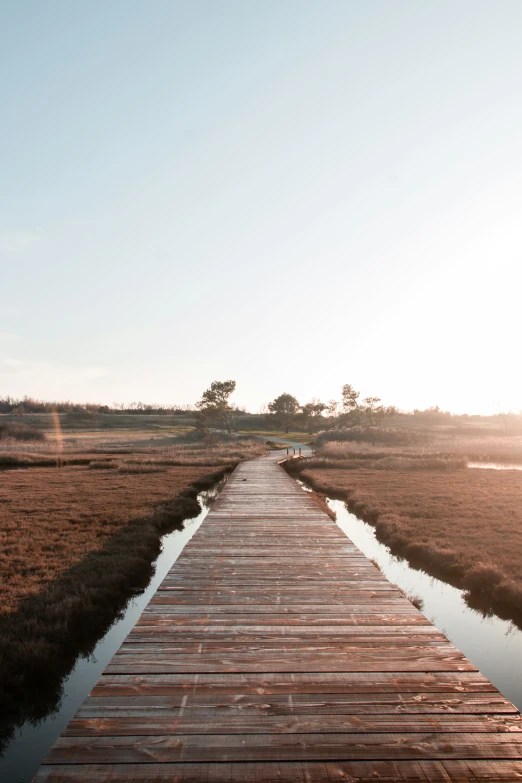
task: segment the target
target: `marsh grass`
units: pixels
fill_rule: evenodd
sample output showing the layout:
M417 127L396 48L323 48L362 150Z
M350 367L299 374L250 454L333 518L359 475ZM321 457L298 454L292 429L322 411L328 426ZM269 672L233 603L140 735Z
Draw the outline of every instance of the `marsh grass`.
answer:
M408 447L376 446L366 443L352 443L337 442L329 443L318 449L313 457L307 459L307 468L338 469L345 469L354 470L362 467L367 469L384 470L454 470L467 467L468 461L467 457L453 454L449 452L439 452L427 449L421 450Z
M107 461L99 461L93 471L92 465L4 471L1 476L0 491L0 573L1 577L0 612L14 611L22 599L41 590L88 553L101 548L110 537L137 518L143 519L160 511L163 504L170 502L194 483L214 471L205 466L183 466L164 469L166 473L123 474Z
M157 463L147 463L135 462L131 463L125 462L124 463L117 465L118 472L126 474L140 474L163 473L168 471L168 466Z
M381 460L387 457L407 459L414 461L424 461L435 459L449 462L452 460L480 462L517 463L522 464L522 437L518 435L500 437L479 435L458 437L453 434L445 436L439 432L425 437L423 445L381 444L366 442L326 442L316 451L316 457L333 460Z
M182 525L183 520L199 513L198 492L211 487L224 475L224 469L214 473L199 469L177 468L177 485L172 474L169 478L169 488L163 488L158 496L157 477L152 477L156 490L150 487L151 477L121 476L113 472L112 479L120 482L118 501L114 500L114 488L99 482L106 478L102 472L93 474L83 470L102 502L99 508L91 510L91 519L67 519L68 500L60 510L61 525L50 510L36 509L41 518L27 519L22 536L18 536L16 525L3 524L3 535L8 541L9 562L3 563L2 573L12 588L3 599L3 611L0 615L0 703L0 747L9 740L15 727L27 721L36 722L58 708L62 680L72 670L79 655L90 656L99 639L124 609L130 597L145 589L153 573L153 561L160 552L160 535ZM31 482L38 481L38 474L49 471L16 472L19 477L25 472ZM140 483L129 494L128 487L138 478ZM37 538L31 547L26 541L30 537ZM54 534L49 530L54 521Z
M113 470L118 468L119 464L117 461L109 459L103 460L90 460L88 467L91 470Z
M37 719L56 706L62 677L73 667L77 654L88 654L133 593L144 588L150 579L152 562L159 552L161 534L200 512L196 493L209 487L241 461L266 454L266 449L259 441L218 439L212 444L202 437L187 443L171 437L168 446L151 445L150 440L138 439L138 446L129 446L134 435L128 432L118 448L112 448L113 432L104 437L85 438L76 433L62 442L51 437L44 443L8 443L0 452L0 599L0 700L4 721L0 729L7 738L9 729L26 719Z
M313 460L293 460L284 466L320 493L344 500L349 511L375 527L378 540L390 548L392 554L406 558L412 567L419 568L467 592L468 603L486 612L493 611L501 617L512 620L521 626L522 618L522 471L466 470L445 471L435 470L377 470L360 467L356 469L314 467Z
M413 445L424 443L427 439L426 435L410 429L400 428L390 428L370 426L357 426L348 428L337 428L325 431L319 432L317 436L317 445L322 446L327 443L344 442L364 443L382 446L382 445L405 446Z
M424 607L424 602L422 598L416 594L411 591L404 593L405 597L410 601L415 608L422 612Z

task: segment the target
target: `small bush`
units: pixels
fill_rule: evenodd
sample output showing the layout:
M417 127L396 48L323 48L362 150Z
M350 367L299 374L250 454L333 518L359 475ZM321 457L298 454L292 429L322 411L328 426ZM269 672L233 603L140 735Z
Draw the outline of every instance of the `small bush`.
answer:
M483 592L491 592L492 589L505 579L504 574L497 568L490 564L480 563L467 572L463 581L463 586L468 589Z
M14 440L26 442L36 441L41 442L45 441L46 437L44 432L34 427L31 427L22 423L12 422L14 423L0 424L0 440Z
M118 471L119 473L134 474L142 474L166 472L168 470L168 466L152 462L124 462L119 466Z
M100 470L117 469L119 466L118 462L114 460L97 460L89 462L88 468L92 470Z

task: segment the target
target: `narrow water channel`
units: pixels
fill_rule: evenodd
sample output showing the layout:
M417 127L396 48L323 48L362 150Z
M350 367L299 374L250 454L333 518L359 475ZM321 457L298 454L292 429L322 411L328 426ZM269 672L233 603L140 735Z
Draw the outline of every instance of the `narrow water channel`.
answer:
M467 468L471 468L490 469L499 470L522 470L522 465L517 463L509 463L489 462L479 461L477 462L468 462Z
M405 560L400 560L391 554L387 547L377 541L374 528L348 511L343 501L327 499L328 505L336 514L338 526L367 557L376 561L385 577L406 593L421 598L423 603L422 612L506 697L522 710L522 632L514 625L495 616L485 618L466 604L463 592L423 572L411 568Z
M0 783L30 783L48 751L87 696L109 661L117 651L143 611L172 565L176 561L185 545L199 528L215 499L225 484L225 478L210 489L197 495L201 510L198 516L184 521L183 528L164 535L162 539L162 550L155 563L155 573L145 591L129 601L125 612L98 642L91 656L87 658L79 658L73 670L63 682L60 706L44 720L35 725L27 723L20 728L0 759Z

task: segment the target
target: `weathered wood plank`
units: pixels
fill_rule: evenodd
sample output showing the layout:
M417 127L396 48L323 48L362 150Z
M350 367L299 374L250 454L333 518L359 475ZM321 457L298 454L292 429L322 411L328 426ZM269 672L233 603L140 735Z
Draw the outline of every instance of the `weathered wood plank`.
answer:
M274 624L279 615L288 615L288 623L295 617L315 618L316 623L324 622L329 623L333 617L362 620L366 617L372 620L371 624L379 623L381 615L384 618L399 617L398 622L405 622L411 624L430 623L427 619L422 615L408 602L397 607L373 605L369 607L362 605L339 606L339 604L273 604L267 604L225 605L199 604L193 606L171 602L163 605L159 597L155 603L149 603L138 622L149 622L150 617L162 615L173 619L168 621L174 621L173 615L207 615L219 622L219 618L224 615L233 617L238 615L243 616L255 614L260 617L266 614L274 618Z
M288 607L260 606L216 606L211 609L207 606L175 606L169 605L143 614L135 627L137 631L142 627L152 627L165 626L171 630L181 625L196 626L204 626L211 623L216 626L239 625L243 622L250 624L275 626L284 625L288 627L304 625L308 628L315 626L319 628L326 626L368 626L376 627L374 623L379 622L379 627L388 626L396 629L405 626L412 628L431 627L428 620L421 615L403 612L383 613L354 612L350 614L341 614L338 606L334 611L329 607L324 607L324 614L288 611ZM293 607L297 610L306 607Z
M318 630L314 627L281 625L277 626L263 625L250 626L237 624L204 626L183 624L176 626L136 626L127 638L126 643L165 643L170 645L182 638L184 642L222 642L228 644L239 643L244 644L269 643L279 639L284 639L286 643L309 644L318 640ZM363 644L399 644L410 645L425 641L431 643L441 643L445 641L444 635L429 626L385 626L377 629L373 626L338 626L321 626L321 641L330 644L336 643Z
M488 761L479 760L451 761L387 761L366 761L308 762L192 764L188 763L172 764L78 765L56 766L44 766L35 779L36 783L275 783L338 783L342 780L352 783L395 783L399 781L420 781L436 783L468 783L472 781L487 781L491 783L513 783L520 780L522 773L521 762L508 760Z
M148 715L152 712L158 716L198 715L210 711L220 715L232 714L277 715L396 715L428 713L433 715L472 714L483 714L487 717L518 713L514 705L498 693L459 693L453 692L431 693L410 692L384 693L329 693L307 694L302 693L262 695L244 693L239 686L230 688L230 694L223 689L216 694L200 695L196 688L196 694L164 688L161 695L155 692L141 691L119 695L90 696L78 711L76 718L134 716Z
M497 689L479 672L397 672L389 673L380 671L371 673L359 672L294 673L290 674L252 673L144 674L140 675L126 674L117 675L105 674L94 686L92 695L100 695L181 694L201 694L242 693L246 695L259 694L337 694L430 693L446 692L459 695L467 693L498 694Z
M444 714L386 715L345 715L341 714L321 715L270 715L245 713L240 715L224 714L222 709L201 711L201 714L187 713L183 710L183 716L156 715L154 708L142 709L140 716L133 712L124 715L95 717L78 716L71 721L62 736L72 737L107 736L147 736L185 734L296 734L349 732L354 733L409 733L522 732L520 715L448 715Z
M477 737L476 733L416 733L408 742L408 735L399 733L366 733L362 735L353 733L303 734L232 734L129 736L73 737L61 736L49 753L47 763L150 763L154 761L164 763L184 761L188 762L265 761L269 760L290 761L344 760L348 758L356 760L465 759L522 759L522 733L480 733Z

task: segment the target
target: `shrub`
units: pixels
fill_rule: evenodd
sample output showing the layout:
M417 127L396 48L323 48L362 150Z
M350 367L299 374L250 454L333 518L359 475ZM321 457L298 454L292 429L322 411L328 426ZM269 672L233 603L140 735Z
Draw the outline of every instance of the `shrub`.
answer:
M165 472L168 470L168 467L159 463L149 462L124 462L119 466L118 471L120 473L135 474L141 474Z
M496 586L505 579L504 574L497 568L491 564L479 563L467 572L463 581L463 586L471 590L475 590L481 592L490 592Z
M0 424L0 440L9 440L9 439L21 441L37 441L42 442L46 440L46 437L44 432L34 427L31 427L22 423L12 422L14 423Z
M101 459L99 460L95 460L90 462L88 466L89 469L99 470L116 469L118 468L118 462L114 460L105 460Z

